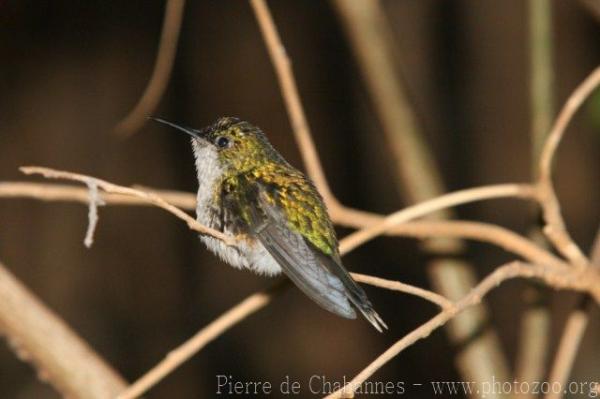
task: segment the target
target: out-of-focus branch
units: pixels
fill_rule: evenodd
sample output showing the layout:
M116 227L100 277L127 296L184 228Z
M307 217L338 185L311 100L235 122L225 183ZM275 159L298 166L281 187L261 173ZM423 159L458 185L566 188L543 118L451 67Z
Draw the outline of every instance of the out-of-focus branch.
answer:
M138 102L128 115L115 127L115 132L120 135L127 136L132 135L141 128L146 121L146 117L154 112L164 93L169 81L177 49L178 40L182 23L185 0L167 0L166 4L162 30L159 47L153 72L146 88Z
M597 19L598 22L600 22L600 2L596 0L579 0L579 4L580 4L588 10L591 14L593 16Z
M397 168L398 183L406 193L411 203L434 197L445 190L439 190L443 185L432 156L421 133L421 128L413 111L412 105L399 74L397 65L398 54L395 50L393 34L380 1L344 0L334 0L333 3L347 34L366 82L374 108L381 122Z
M536 175L539 171L538 166L539 158L543 147L548 137L552 125L554 114L554 97L553 92L554 80L552 54L552 5L551 0L529 0L529 36L530 68L529 72L530 88L531 133L532 160Z
M544 232L559 252L577 266L584 267L588 264L588 260L570 236L567 230L560 210L560 206L552 182L552 164L559 144L569 123L577 111L588 97L600 84L600 67L597 67L572 93L561 110L554 124L540 155L540 166L539 195L545 221Z
M554 101L554 83L552 55L552 0L528 0L529 42L529 82L531 126L530 135L532 170L532 180L537 180L539 156L549 133L554 115L553 107ZM515 380L530 382L543 380L548 352L551 323L549 307L549 292L535 283L525 288L524 297L525 309L521 317L521 321L515 373ZM529 236L540 245L547 245L539 225L539 206L531 207L532 223ZM535 398L535 394L532 392L515 394L521 398Z
M364 369L344 387L326 397L328 399L347 397L352 397L358 387L384 365L405 349L419 340L429 336L435 330L465 310L477 304L493 289L497 287L506 280L517 278L535 278L540 279L552 287L592 293L595 297L596 302L600 304L600 287L594 287L594 282L590 283L581 273L566 266L557 268L534 264L527 264L520 262L513 262L497 268L485 278L467 295L455 302L454 306L442 311L437 315L408 334L394 344ZM592 274L594 280L598 280L598 274Z
M50 384L65 397L97 399L112 398L126 386L124 379L101 358L54 313L49 309L24 286L0 262L0 334L5 336L11 348L21 360L31 363L35 368L40 379Z
M232 244L236 239L221 232L200 224L193 218L178 208L170 204L156 194L116 185L100 179L85 175L62 171L41 167L30 166L19 168L22 172L29 175L34 174L39 174L47 178L72 180L88 184L94 184L106 192L114 194L126 195L139 198L145 201L161 208L171 213L177 217L185 221L190 229L194 230L203 235L209 235L219 239L228 244Z
M446 191L433 156L422 133L422 128L414 112L406 86L401 77L401 59L395 45L395 38L380 0L333 0L334 4L362 71L370 95L395 161L398 186L408 203L417 203L438 196ZM508 375L507 361L501 349L501 344L495 332L488 324L486 328L481 328L486 322L488 309L481 303L477 308L463 314L448 326L449 337L461 350L457 352L456 362L459 370L465 380L483 382L493 375L499 379L506 379ZM472 266L456 257L462 247L462 242L456 239L432 239L426 241L424 246L429 253L435 255L427 266L434 288L446 296L457 299L467 294L477 278ZM443 219L452 217L452 212L447 210L432 214L428 218Z
M576 306L567 319L549 375L549 382L552 383L556 382L565 387L571 372L585 332L589 323L589 316L594 304L589 296L583 295L579 300ZM597 270L600 270L600 227L595 238L590 257L590 265ZM550 392L546 395L546 399L558 399L562 397L561 393Z

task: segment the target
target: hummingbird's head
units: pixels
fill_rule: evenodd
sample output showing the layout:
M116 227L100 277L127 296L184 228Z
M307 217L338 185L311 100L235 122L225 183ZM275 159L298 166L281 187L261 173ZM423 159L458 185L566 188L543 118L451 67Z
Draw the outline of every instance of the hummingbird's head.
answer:
M268 162L286 162L271 145L265 135L258 127L234 117L222 117L211 125L199 130L183 127L158 118L150 118L156 121L166 124L192 136L192 143L197 167L199 172L207 167L218 168L223 173L237 173L247 171Z

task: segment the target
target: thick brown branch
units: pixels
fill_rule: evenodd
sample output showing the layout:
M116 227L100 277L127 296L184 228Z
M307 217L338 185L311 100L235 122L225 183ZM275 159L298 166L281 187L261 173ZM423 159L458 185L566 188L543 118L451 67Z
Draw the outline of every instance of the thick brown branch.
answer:
M36 368L39 378L49 383L66 397L97 399L104 399L113 397L126 386L126 382L108 365L74 332L54 313L49 309L23 285L0 262L0 334L5 336L11 348L21 360L29 362Z

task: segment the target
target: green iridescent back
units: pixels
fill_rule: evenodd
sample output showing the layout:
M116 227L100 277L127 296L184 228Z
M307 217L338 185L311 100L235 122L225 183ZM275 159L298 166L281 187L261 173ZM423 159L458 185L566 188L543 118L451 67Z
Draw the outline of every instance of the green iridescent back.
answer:
M220 151L219 158L225 169L222 182L215 189L215 203L220 203L220 196L226 195L234 199L238 206L237 210L246 223L250 223L251 208L255 203L248 191L259 186L265 188L264 193L270 204L274 205L282 211L290 229L300 234L315 247L328 256L338 257L337 239L325 206L320 195L312 183L299 171L293 167L274 149L260 130L249 123L232 118L223 118L203 133L212 141L221 136L227 137L232 143L230 148Z

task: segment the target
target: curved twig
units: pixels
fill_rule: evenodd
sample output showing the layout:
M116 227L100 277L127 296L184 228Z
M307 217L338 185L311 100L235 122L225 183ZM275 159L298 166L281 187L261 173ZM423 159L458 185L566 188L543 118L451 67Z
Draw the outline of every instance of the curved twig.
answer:
M386 217L382 222L358 231L346 237L340 244L341 251L345 253L374 238L386 232L391 228L404 222L418 218L430 213L446 208L458 205L481 200L486 199L507 197L526 198L531 198L535 196L535 191L530 185L522 184L503 184L499 185L485 186L469 189L461 190L451 193L405 208Z
M120 135L129 136L133 134L141 128L146 121L146 117L154 111L158 104L167 86L171 73L177 49L177 45L182 23L185 0L168 0L166 5L160 42L155 64L151 77L145 90L138 102L128 115L115 127L115 132Z
M559 252L577 266L584 267L590 262L569 235L560 211L560 206L552 182L552 164L559 144L569 123L577 111L588 97L600 84L600 67L597 67L574 91L570 96L561 110L540 155L540 174L538 186L539 192L539 200L542 207L545 223L544 232Z
M287 55L277 29L265 0L249 0L267 46L267 50L274 67L294 133L297 142L308 174L314 182L329 208L333 208L339 205L337 200L331 192L322 167L319 158L301 102L296 83L293 75L291 62Z

